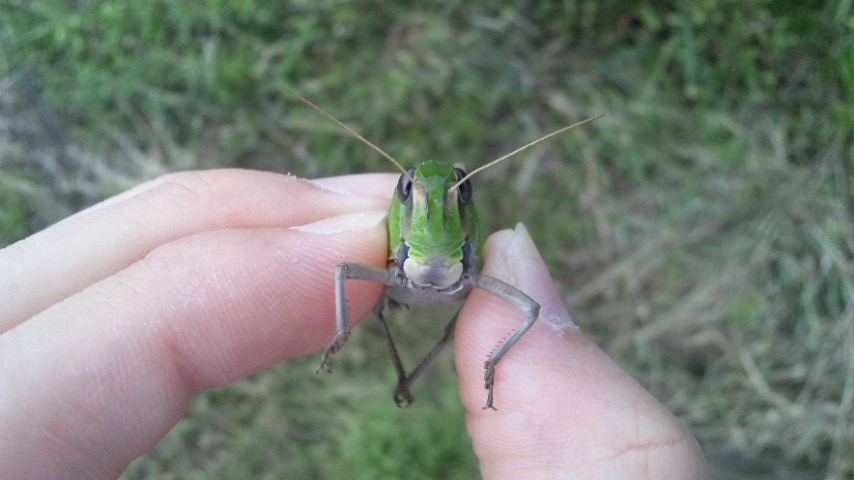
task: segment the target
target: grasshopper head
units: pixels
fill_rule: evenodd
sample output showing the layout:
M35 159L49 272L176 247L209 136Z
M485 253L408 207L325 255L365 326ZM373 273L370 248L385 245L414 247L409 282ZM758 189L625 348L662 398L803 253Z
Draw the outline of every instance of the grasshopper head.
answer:
M396 257L408 279L419 286L441 289L451 287L459 281L469 264L471 250L468 223L471 219L466 210L474 207L471 203L471 185L468 181L454 189L449 188L465 176L465 171L445 163L429 161L416 168L409 169L399 180L396 193L399 204L400 234L401 245Z

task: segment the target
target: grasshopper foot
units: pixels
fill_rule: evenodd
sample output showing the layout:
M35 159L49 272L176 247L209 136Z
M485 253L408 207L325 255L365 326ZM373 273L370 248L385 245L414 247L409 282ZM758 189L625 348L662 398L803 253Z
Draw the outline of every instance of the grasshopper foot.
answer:
M485 371L484 374L484 381L485 383L484 388L488 390L488 396L486 404L483 408L483 410L491 409L492 410L497 410L493 405L493 395L495 372L494 364L491 360L487 360L484 364Z
M403 383L399 383L395 392L394 397L395 402L399 408L404 407L409 407L414 401L414 396L410 393L408 385Z
M322 371L331 372L328 364L330 357L341 349L348 339L350 334L349 331L338 330L330 345L323 353L319 364L316 370L316 374Z

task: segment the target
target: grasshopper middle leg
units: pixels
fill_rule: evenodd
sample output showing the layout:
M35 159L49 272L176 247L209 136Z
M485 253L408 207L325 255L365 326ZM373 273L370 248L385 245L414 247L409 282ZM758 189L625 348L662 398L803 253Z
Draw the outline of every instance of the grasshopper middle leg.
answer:
M452 338L459 312L457 312L446 326L443 335L438 341L431 351L427 355L415 368L411 373L407 375L401 361L389 329L383 315L382 310L383 304L379 303L375 311L380 322L384 334L386 338L390 354L398 376L398 384L394 396L394 400L399 407L405 402L404 406L409 406L414 400L409 389L412 384L423 372L427 366L437 355L448 341Z

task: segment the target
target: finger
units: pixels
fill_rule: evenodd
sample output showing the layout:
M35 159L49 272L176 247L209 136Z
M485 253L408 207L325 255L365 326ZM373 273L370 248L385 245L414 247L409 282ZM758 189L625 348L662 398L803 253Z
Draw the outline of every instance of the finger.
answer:
M493 236L487 244L484 273L511 283L530 295L542 305L541 315L535 324L496 366L495 387L495 411L482 411L486 396L483 386L483 364L487 354L523 319L519 311L485 292L473 292L460 316L455 338L456 359L462 399L467 411L467 427L472 438L484 478L553 478L559 475L577 478L702 478L702 458L695 440L681 423L574 326L562 304L540 256L521 224L515 232L505 231Z
M157 246L180 237L211 229L270 227L289 227L344 213L376 208L388 208L386 199L345 194L348 182L362 191L386 192L386 198L392 193L395 175L340 178L335 182L342 185L337 193L309 181L267 172L240 170L211 170L166 175L73 216L49 228L0 251L0 306L0 332L7 330L40 311L141 258Z
M288 358L325 348L335 329L334 268L342 259L380 266L385 264L386 236L382 211L334 218L299 229L237 229L206 232L185 237L157 248L142 260L72 296L0 336L0 432L0 478L102 478L118 476L131 460L151 449L180 418L193 392L227 383ZM348 286L350 312L354 320L365 315L379 296L381 286L370 282L354 282Z

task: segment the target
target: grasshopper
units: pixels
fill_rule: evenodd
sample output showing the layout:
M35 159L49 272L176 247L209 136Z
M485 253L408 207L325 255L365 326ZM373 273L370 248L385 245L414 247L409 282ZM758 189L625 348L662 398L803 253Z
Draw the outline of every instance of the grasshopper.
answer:
M386 268L352 263L339 263L335 272L336 312L336 333L331 343L322 355L317 371L330 371L328 365L331 356L343 347L352 332L348 319L345 285L346 280L364 280L382 283L384 287L380 298L373 310L380 322L398 378L394 399L398 406L409 406L414 400L409 388L453 335L459 309L445 328L443 335L423 360L407 375L383 315L384 307L397 308L404 306L463 302L475 287L485 290L518 308L524 316L523 322L491 352L484 364L484 388L489 391L484 409L496 410L493 404L495 368L503 356L534 324L540 309L539 304L522 291L503 281L479 273L483 246L485 239L482 226L473 201L472 176L544 140L601 117L593 117L555 131L523 146L469 173L448 163L430 160L416 167L405 169L391 156L327 112L289 88L291 94L332 121L389 160L402 171L390 207L387 221L388 241L388 260Z

